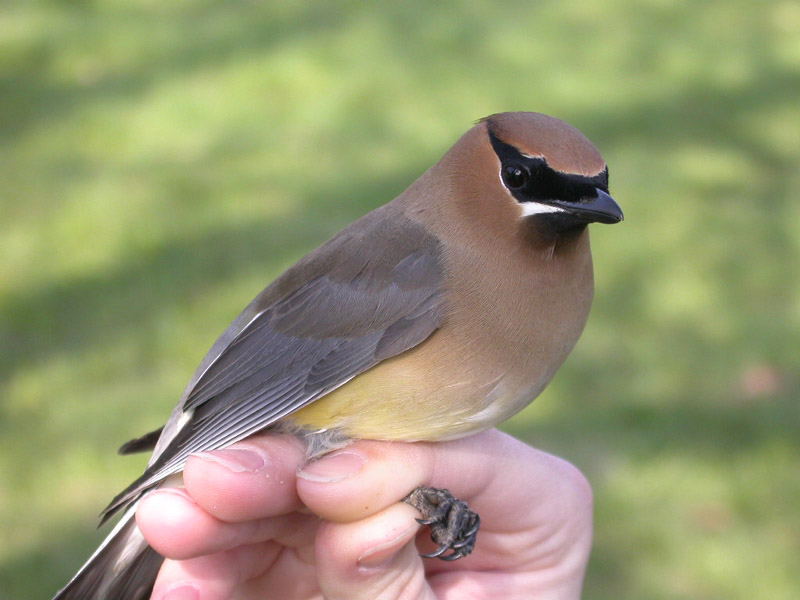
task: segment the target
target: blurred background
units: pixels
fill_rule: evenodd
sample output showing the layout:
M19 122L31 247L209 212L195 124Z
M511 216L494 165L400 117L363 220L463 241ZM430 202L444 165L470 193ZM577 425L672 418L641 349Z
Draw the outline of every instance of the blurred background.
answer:
M393 198L438 158L476 118L505 110L536 110L570 121L595 142L610 165L611 191L626 211L623 225L593 228L597 298L585 335L549 390L505 428L530 443L567 458L585 471L596 493L596 542L585 588L586 599L800 599L800 246L800 1L677 1L380 3L31 0L0 5L0 599L47 598L71 576L107 531L95 531L97 513L144 467L145 456L117 457L119 443L161 425L212 341L265 284L306 252L367 211Z

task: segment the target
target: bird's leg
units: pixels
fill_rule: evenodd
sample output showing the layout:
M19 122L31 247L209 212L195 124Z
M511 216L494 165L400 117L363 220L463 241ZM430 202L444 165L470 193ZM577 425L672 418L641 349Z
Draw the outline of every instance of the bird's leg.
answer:
M437 558L447 561L453 561L469 555L474 548L480 523L480 516L471 510L466 503L452 495L448 490L429 487L418 487L402 500L419 510L423 518L416 520L421 524L430 526L432 540L439 546L437 550L428 554L420 554L425 558Z

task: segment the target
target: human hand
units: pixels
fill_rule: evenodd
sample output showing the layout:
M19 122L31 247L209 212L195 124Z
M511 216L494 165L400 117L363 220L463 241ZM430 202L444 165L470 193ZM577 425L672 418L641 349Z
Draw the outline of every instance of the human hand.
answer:
M136 521L150 544L166 558L152 593L153 600L298 599L359 600L523 598L527 599L579 599L592 536L592 495L588 482L575 467L556 457L537 450L497 430L450 442L413 444L360 441L304 466L303 445L291 436L259 435L226 449L189 458L184 474L185 489L163 489L150 494L140 502ZM453 563L419 558L418 553L435 549L427 530L416 523L417 511L399 500L419 485L447 488L481 515L482 525L474 553Z

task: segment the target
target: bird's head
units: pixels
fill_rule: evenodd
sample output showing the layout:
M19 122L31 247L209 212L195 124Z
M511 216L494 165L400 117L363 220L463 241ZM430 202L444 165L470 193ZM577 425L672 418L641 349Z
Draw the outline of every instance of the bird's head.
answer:
M499 113L485 118L478 125L484 127L495 156L493 167L495 172L495 184L517 203L521 219L530 217L545 221L558 229L568 229L594 222L612 224L623 220L622 210L608 192L608 167L595 146L574 127L558 119L537 113L528 112Z

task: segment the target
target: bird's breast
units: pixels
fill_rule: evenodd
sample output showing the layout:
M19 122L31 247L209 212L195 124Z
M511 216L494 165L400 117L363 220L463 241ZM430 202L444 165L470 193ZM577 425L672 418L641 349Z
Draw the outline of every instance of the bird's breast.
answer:
M586 254L560 265L556 256L534 269L521 261L526 257L509 257L506 264L498 265L478 256L462 255L447 264L447 312L442 327L421 344L366 371L292 416L293 424L312 430L335 428L354 438L410 441L451 439L492 427L518 412L545 388L576 342L587 319L592 292L591 258ZM507 274L499 278L492 269L503 267Z

